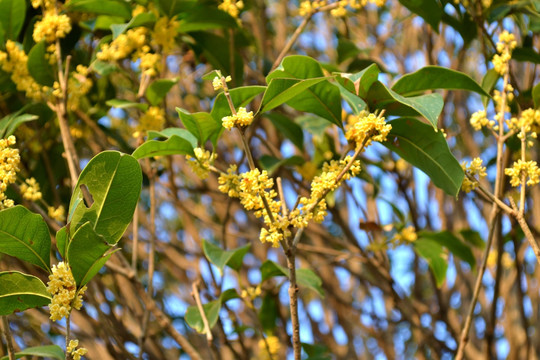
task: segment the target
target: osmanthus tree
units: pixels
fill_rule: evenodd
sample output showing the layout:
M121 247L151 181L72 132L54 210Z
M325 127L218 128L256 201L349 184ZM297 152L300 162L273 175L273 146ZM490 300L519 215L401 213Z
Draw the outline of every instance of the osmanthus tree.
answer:
M540 5L538 1L354 0L336 1L68 0L0 0L0 309L4 358L105 359L262 359L483 358L538 359L538 280L540 202L537 131L540 124L540 88L538 84Z

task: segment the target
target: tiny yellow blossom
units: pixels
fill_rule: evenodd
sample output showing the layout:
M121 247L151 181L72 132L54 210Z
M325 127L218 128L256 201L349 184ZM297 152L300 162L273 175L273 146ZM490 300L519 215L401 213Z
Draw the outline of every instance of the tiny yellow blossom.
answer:
M149 130L158 130L156 131L162 130L165 124L165 113L163 109L159 107L155 106L151 106L139 119L139 123L136 129L137 133L142 134Z
M391 125L386 123L384 117L363 111L357 116L348 118L347 130L345 136L348 141L356 143L357 147L362 145L366 148L374 141L378 141L380 142L385 141L387 136L391 129Z
M231 0L223 0L223 1L218 7L219 9L229 13L232 17L237 19L240 12L243 9L244 5L243 1Z
M79 341L77 340L70 340L69 344L66 348L66 352L71 354L74 360L80 360L81 356L85 355L88 351L86 348L82 348L76 349L79 345Z
M178 33L179 22L175 17L169 18L165 16L158 19L155 24L151 36L152 42L153 44L161 47L163 53L168 53L174 48L175 44L175 39Z
M514 35L505 30L499 35L499 41L497 44L497 50L498 54L495 54L492 61L495 69L499 74L504 75L509 71L508 64L511 58L512 51L517 45Z
M5 192L8 186L16 181L16 174L19 170L20 157L18 149L14 149L10 147L16 143L15 136L11 135L6 139L0 139L0 209L11 207L14 205L13 200L6 198Z
M478 182L470 180L467 175L473 177L478 174L479 178L483 178L487 175L486 168L482 166L483 161L479 158L474 158L469 165L465 161L461 165L466 175L463 180L462 187L461 187L463 191L468 192L472 191L478 186Z
M516 187L523 184L521 183L521 179L523 175L529 178L526 184L530 186L536 184L540 182L540 170L537 165L537 161L525 161L519 160L514 162L512 168L505 169L505 174L511 177L510 182L512 186Z
M48 216L53 219L57 221L62 222L65 220L65 208L61 205L57 208L50 206L48 208Z
M237 165L234 164L229 167L226 174L222 173L218 179L219 186L218 189L222 192L228 194L229 197L239 197L240 177L237 173Z
M126 58L136 50L142 49L146 42L146 36L149 30L144 27L139 27L127 30L126 33L120 35L110 43L102 45L101 50L96 56L99 60L106 61L118 61ZM139 53L134 56L138 58Z
M238 110L236 115L228 116L222 118L222 124L227 130L231 130L235 126L240 126L244 127L248 126L252 123L253 119L253 111L247 112L246 108L240 107Z
M61 262L57 265L53 265L52 269L52 273L49 277L49 281L47 285L47 290L52 296L51 304L49 306L51 320L56 321L68 316L73 308L78 310L82 305L82 296L86 289L86 285L77 292L76 284L69 266L63 262Z
M495 125L495 121L487 119L487 115L485 110L481 110L483 111L476 111L476 112L472 114L470 121L471 126L476 130L481 130L482 127L493 128Z
M262 292L261 287L259 284L257 287L249 287L243 290L242 289L241 296L243 298L248 298L252 301L257 297L261 295Z
M213 80L212 84L215 91L219 90L219 89L223 88L223 85L222 80L220 76L216 76ZM225 82L229 82L232 80L231 76L227 76L225 79Z
M23 198L32 201L36 201L41 199L42 198L42 194L40 191L40 187L34 177L27 179L26 178L25 183L22 184L20 188Z
M195 158L189 155L186 155L186 159L188 160L188 164L191 168L194 173L202 179L206 179L208 176L210 171L210 167L213 163L218 154L215 153L211 154L210 152L198 147L194 149Z
M68 16L64 14L59 15L53 12L46 12L41 20L36 22L34 26L33 37L34 41L37 42L41 41L43 39L50 43L54 43L57 39L61 39L65 37L71 30L71 25L70 20Z
M278 354L280 350L281 346L279 338L276 336L268 336L265 343L264 339L259 340L258 344L259 348L259 355L258 359L263 360L277 359Z
M395 234L394 238L392 240L393 243L397 245L411 243L417 240L417 235L414 226L407 226L402 229L399 233Z

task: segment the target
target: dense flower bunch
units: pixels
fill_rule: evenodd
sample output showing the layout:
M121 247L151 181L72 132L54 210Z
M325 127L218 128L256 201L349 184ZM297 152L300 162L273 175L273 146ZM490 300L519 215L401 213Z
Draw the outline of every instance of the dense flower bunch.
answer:
M143 135L146 131L151 130L162 130L165 124L165 113L163 109L159 107L155 106L151 106L139 119L139 123L136 128L136 132L134 133L134 137L138 137L139 135Z
M223 2L219 5L218 6L219 9L224 11L226 12L234 18L238 18L240 11L244 8L244 4L242 0L223 0Z
M19 166L20 160L19 151L20 150L9 148L17 142L14 136L10 136L6 139L0 139L0 209L7 208L14 205L13 200L7 199L5 193L8 185L16 181L16 174L19 170Z
M151 33L152 44L161 48L162 53L168 53L174 48L175 44L175 38L178 33L179 22L175 17L171 18L165 16L158 18L154 26L152 34Z
M45 92L49 90L49 88L41 85L36 82L30 74L27 67L28 57L27 55L18 44L13 41L9 40L5 43L6 52L0 51L0 66L3 71L11 74L11 79L19 91L24 91L27 97L34 100L40 100Z
M499 41L497 44L497 50L498 54L495 54L492 61L495 69L499 74L503 75L508 72L508 66L511 56L512 51L517 45L514 35L505 30L499 36Z
M513 117L506 121L508 128L517 132L518 132L518 139L526 139L528 135L532 138L537 138L537 134L536 130L540 124L540 110L535 110L530 108L521 112L520 117ZM532 147L533 145L532 141L528 141L528 146Z
M342 17L346 15L346 7L348 6L354 10L358 10L364 8L369 2L377 6L377 7L381 7L385 5L386 0L337 0L337 7L331 10L331 15L335 17Z
M81 100L90 90L92 87L93 83L89 76L89 69L85 66L81 65L77 65L75 72L71 72L68 81L68 99L67 103L69 109L74 110L79 108ZM57 83L55 81L55 86Z
M266 360L277 359L278 354L281 347L279 338L276 336L266 336L266 343L264 339L259 340L258 344L260 352L258 359L262 360Z
M48 212L48 216L53 219L57 221L62 222L65 220L65 209L62 205L57 208L50 206L47 208Z
M118 61L126 58L135 51L143 48L147 41L146 36L149 30L141 26L136 28L127 30L126 33L121 34L109 44L102 44L100 53L97 53L97 59L104 61ZM132 59L135 60L141 56L136 52Z
M50 312L50 319L56 321L68 316L73 308L80 309L82 305L82 296L86 289L86 285L78 291L77 290L76 284L69 266L63 262L61 262L57 265L53 265L52 269L52 273L49 277L49 281L47 285L47 290L52 296L52 300L49 306Z
M416 241L418 237L416 232L414 226L408 226L403 228L400 232L396 233L393 238L392 241L395 245L407 244Z
M470 123L472 127L476 130L480 130L483 128L481 127L494 128L495 126L495 121L487 119L487 114L485 110L480 110L482 111L477 111L473 113L470 119Z
M374 141L378 141L380 142L385 141L387 136L391 129L391 125L387 124L384 117L363 111L357 116L349 116L348 119L347 130L345 136L347 140L356 144L356 148L362 146L366 148Z
M216 91L224 87L224 85L220 76L216 76L213 80L212 84L215 91ZM231 76L227 76L225 79L225 82L229 82L232 80Z
M58 14L57 9L57 4L55 0L33 0L31 5L35 8L42 7L43 11L43 18L35 23L34 27L33 36L34 41L38 42L44 39L49 43L54 43L58 40L64 38L72 30L70 18L64 14Z
M529 178L526 183L529 186L537 184L540 182L540 168L538 168L536 161L525 161L519 160L514 162L512 168L505 169L505 174L511 177L510 182L512 186L516 187L522 184L522 177L524 176Z
M240 106L236 114L237 115L227 116L222 118L222 124L227 130L231 130L234 126L244 127L248 126L252 123L253 119L253 111L247 112L246 108Z
M301 16L305 16L315 12L316 11L320 8L326 5L328 3L324 0L320 1L316 0L315 1L305 0L300 3L299 13Z
M84 355L89 351L85 348L77 348L79 344L79 340L70 340L69 344L66 349L67 354L68 353L72 355L73 360L80 360L82 355Z
M198 147L194 149L195 158L189 155L186 155L186 159L188 160L188 164L192 170L196 175L202 179L206 179L208 176L210 171L210 167L213 163L218 154L214 153L212 155L209 151Z
M469 165L465 161L461 165L466 175L463 180L462 187L462 191L469 192L473 190L478 186L478 182L473 180L469 179L469 175L471 178L477 175L480 179L486 176L486 168L482 166L483 161L479 158L474 158Z
M42 194L40 191L40 187L34 177L27 179L26 178L25 183L22 184L20 188L23 198L32 201L36 201L41 199L42 198Z

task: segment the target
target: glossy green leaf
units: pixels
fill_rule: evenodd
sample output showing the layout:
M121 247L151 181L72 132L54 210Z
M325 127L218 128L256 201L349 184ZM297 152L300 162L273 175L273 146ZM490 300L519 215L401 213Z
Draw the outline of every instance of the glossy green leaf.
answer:
M229 289L222 293L219 299L203 304L203 310L211 330L215 325L219 317L219 314L222 304L227 301L232 299L239 298L239 297L235 289ZM185 315L185 319L188 325L200 333L204 333L204 325L201 314L197 306L190 306L187 310Z
M354 58L359 55L361 51L353 42L346 38L338 35L338 44L336 49L337 53L337 59L338 65L345 61L351 58Z
M203 250L205 255L209 261L217 267L222 274L226 265L237 271L241 268L244 256L249 250L251 246L250 244L231 250L223 250L218 246L206 240L203 240Z
M44 306L49 304L51 300L51 295L47 292L45 284L37 277L16 271L0 272L0 315L2 316L32 308Z
M339 83L336 84L340 91L341 96L349 105L353 111L353 113L357 115L362 111L366 109L367 105L364 100L348 90L344 86Z
M438 66L426 66L413 73L407 74L403 76L392 86L392 90L401 95L408 96L417 95L427 90L441 89L462 90L472 91L484 96L490 96L480 85L467 75L461 72Z
M307 114L308 115L303 115L296 118L295 121L297 123L301 126L301 128L307 131L311 134L317 138L321 138L324 134L329 125L328 121L322 118L315 115Z
M51 241L47 225L41 215L33 213L29 210L21 205L17 205L0 211L0 252L17 258L35 265L47 271L50 271L50 257Z
M482 80L482 87L486 93L490 94L491 93L500 77L500 75L495 69L491 69L487 71ZM485 108L487 107L490 98L487 96L482 96L482 102Z
M167 94L178 81L178 79L159 79L152 82L148 88L146 92L146 97L152 106L156 106L160 104L166 96Z
M197 3L197 0L157 0L155 2L164 14L168 16L168 17L172 17L180 13L189 13Z
M268 293L263 297L261 306L259 310L258 315L260 321L264 332L266 332L274 330L276 326L276 321L279 317L279 305L277 301L276 296L271 293Z
M530 62L536 64L540 64L540 54L537 52L531 47L517 47L519 48L515 48L512 52L512 59L517 61L526 62Z
M71 267L72 273L78 288L84 286L101 268L103 259L108 259L110 254L105 255L112 247L105 242L104 237L96 233L91 223L88 222L78 228L76 232L72 235L67 248L67 260Z
M464 229L459 232L459 233L466 243L468 243L480 249L484 249L485 247L485 243L482 238L478 232L470 229Z
M362 98L366 97L370 88L378 79L380 71L379 67L375 64L371 64L371 65L359 72L353 74L345 73L334 73L335 79L344 87L350 92Z
M324 297L324 293L322 287L322 281L312 270L303 268L301 269L296 268L296 274L297 282L298 284L309 288L313 290L318 293L322 297ZM266 260L261 266L261 280L264 281L272 277L279 276L284 276L289 277L289 271L285 268L274 262L270 260Z
M395 152L404 159L427 174L435 185L443 190L449 195L456 196L459 192L464 175L462 168L450 151L442 132L435 132L432 127L415 119L409 119L403 118L390 121L392 129L383 145Z
M332 357L327 347L321 344L315 344L301 343L301 346L308 356L309 357L305 359L307 360L330 360L333 358Z
M16 40L22 28L23 24L25 20L26 12L26 1L16 0L0 0L0 26L3 30L3 36L4 40Z
M304 135L301 127L297 124L287 117L283 115L275 112L264 115L272 122L272 123L276 128L278 132L282 134L286 137L301 151L303 150L304 142Z
M302 165L305 163L305 159L300 156L293 156L283 159L279 159L273 156L269 155L264 155L259 158L259 162L262 168L268 172L270 176L282 166L295 165Z
M179 22L178 31L185 33L196 31L224 28L234 28L238 27L236 20L227 13L219 9L215 6L211 6L199 4L188 12L186 17L182 18Z
M145 111L149 108L148 104L129 101L128 100L116 99L112 99L105 102L109 106L122 109L131 108L137 108L143 111Z
M341 113L341 99L339 89L334 85L325 80L308 88L303 92L288 100L287 104L295 109L299 111L309 112L320 116L337 125L342 128ZM315 59L306 56L294 55L285 58L277 69L270 73L266 78L268 84L274 79L281 78L297 79L302 80L308 79L321 78L325 76L321 66Z
M175 108L183 124L190 133L194 135L200 144L204 144L209 138L216 134L220 132L222 128L221 121L217 122L209 113L205 112L200 112L192 114L185 110L180 108Z
M47 45L44 39L34 45L30 51L28 55L28 60L27 64L28 70L30 74L39 84L51 87L55 81L54 72L53 68L49 61L46 57L46 49Z
M134 211L138 201L142 185L142 172L138 161L132 156L115 151L105 151L93 157L80 174L79 179L74 189L69 208L69 234L70 240L80 227L89 221L97 234L101 235L108 244L117 244L132 219ZM94 201L88 208L83 199L82 186L86 186Z
M190 142L191 145L194 149L197 145L197 139L192 133L185 129L181 128L167 128L161 131L149 130L148 133L148 139L163 138L168 138L175 135L183 138Z
M437 242L430 239L425 238L423 239L418 239L413 243L415 251L422 257L426 260L429 266L435 277L438 288L442 285L446 277L446 273L448 265L447 262L448 262L447 257L443 250L442 246Z
M19 352L15 353L15 358L17 359L25 357L40 357L50 359L63 360L65 359L65 355L63 350L60 346L56 345L47 345L43 346L39 346L27 348ZM10 356L3 356L0 360L8 360Z
M476 265L476 261L474 256L469 246L461 241L461 240L449 231L433 232L426 231L422 231L418 233L418 239L428 239L432 240L436 242L447 249L453 254L470 265L473 270Z
M423 115L431 124L435 130L437 127L438 118L442 111L444 103L441 95L436 93L411 97L405 97L388 88L377 80L370 88L366 100L371 111L380 110L385 110L387 115L408 116Z
M438 1L434 0L400 0L398 1L413 13L421 17L432 27L434 31L438 33L439 25L443 11Z
M127 19L131 19L131 6L127 2L120 0L109 0L105 1L101 0L70 0L66 5L66 10L70 11L79 12L99 14L105 15L118 16Z
M129 29L141 26L146 26L155 23L156 19L155 15L151 12L144 12L146 13L141 13L132 18L128 23L122 24L112 24L110 27L112 31L112 39L116 39L120 35Z
M18 126L26 122L31 121L38 119L38 115L28 114L20 114L29 107L25 106L13 113L7 115L0 120L0 138L6 138L14 133Z
M540 109L540 83L539 83L535 85L532 90L532 96L534 104L534 106L536 109Z
M132 155L134 158L139 159L158 156L173 155L190 155L194 156L193 147L190 139L186 139L186 136L172 135L168 139L163 141L153 140L147 140L134 151Z
M66 225L57 231L56 236L56 245L59 252L62 258L65 259L67 256L66 252L68 241L68 237Z
M319 78L315 78L303 80L286 78L275 78L271 80L264 94L262 102L258 112L265 112L273 109L302 94L312 86L328 79L324 77Z

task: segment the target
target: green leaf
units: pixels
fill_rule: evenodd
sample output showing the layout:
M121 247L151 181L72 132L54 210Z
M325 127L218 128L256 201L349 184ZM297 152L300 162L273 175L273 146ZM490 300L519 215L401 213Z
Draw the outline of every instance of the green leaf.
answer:
M534 106L536 109L540 109L540 83L539 83L535 85L532 90L532 97L534 102Z
M279 316L279 307L275 297L272 293L268 293L263 297L261 306L258 315L260 321L264 332L270 332L275 329L276 325L276 321Z
M74 12L80 12L116 16L121 17L125 19L131 19L131 8L130 4L124 1L118 0L109 0L105 1L101 0L70 0L66 5L66 10Z
M27 64L28 70L30 74L39 84L51 87L54 83L55 79L54 75L54 71L49 61L46 57L46 44L44 39L34 45L30 51L28 55L28 60Z
M304 139L304 135L301 127L297 124L287 117L281 114L274 112L265 115L272 123L276 128L278 132L282 134L286 137L301 151L303 150Z
M4 40L16 40L22 28L25 19L26 11L26 1L16 0L0 0L0 25L3 30Z
M368 94L366 100L371 111L380 110L386 110L385 115L409 116L422 115L431 123L434 129L437 129L438 118L443 109L444 103L441 95L436 93L412 97L405 97L388 88L378 80L371 86Z
M491 93L500 77L500 75L495 69L491 69L487 71L482 80L482 87L486 93L490 94ZM482 96L482 102L485 108L487 107L490 97L486 96Z
M115 151L105 151L93 157L83 170L80 175L72 196L69 208L69 234L75 234L80 227L89 221L97 234L101 235L108 244L117 244L132 219L134 211L138 201L142 185L142 173L138 161L132 156ZM86 186L93 199L91 206L87 207L83 199L82 186Z
M211 330L214 327L219 317L219 312L223 303L229 300L234 299L239 297L235 289L229 289L224 292L221 295L218 299L207 303L203 305L203 310ZM204 325L201 314L197 306L190 306L187 310L185 315L185 319L188 325L200 333L204 333Z
M324 293L322 289L322 281L312 270L308 269L296 269L296 273L297 283L303 286L305 286L313 290L318 293L322 297L324 297ZM270 260L266 260L261 266L261 280L264 281L272 277L279 276L284 276L289 277L289 271L285 268Z
M18 126L26 122L35 120L39 118L37 115L29 114L20 114L27 109L31 105L26 105L21 108L17 111L13 113L7 115L0 120L0 138L6 138L14 133Z
M185 110L180 108L175 108L183 124L190 133L193 134L200 144L204 144L206 141L214 135L220 132L222 128L221 121L217 122L209 113L205 112L200 112L192 114Z
M437 242L427 238L422 239L418 239L413 243L415 251L422 257L426 260L435 277L438 288L442 285L446 277L447 266L447 257L443 250L442 246Z
M104 237L96 233L90 222L87 222L78 228L71 238L67 248L67 260L70 265L74 279L79 288L83 286L100 270L102 259L110 257L110 254L105 255L112 247L105 242Z
M288 100L287 104L297 110L316 114L341 127L342 127L341 114L341 99L339 90L337 87L326 80L312 86L305 91ZM267 83L274 79L280 78L299 79L301 80L325 77L321 66L316 60L306 56L296 55L285 57L277 69L270 73L266 78Z
M295 119L295 122L299 124L300 126L311 134L320 139L324 134L329 125L328 121L320 117L313 115L308 114L306 115L300 116Z
M62 258L62 259L66 259L67 255L66 252L68 241L68 237L66 225L57 231L56 236L56 244L59 252Z
M22 358L26 356L33 357L41 357L50 359L63 360L65 359L65 354L61 347L57 345L46 345L44 346L39 346L27 348L19 352L15 353L15 358L17 359ZM10 356L3 356L0 360L8 360Z
M364 100L359 97L345 88L345 87L338 82L337 84L336 84L340 91L341 96L349 105L353 111L353 113L357 115L367 107L367 105Z
M466 242L478 248L483 249L485 248L485 243L482 239L482 238L478 232L470 229L464 229L459 232L461 236L465 241Z
M327 347L323 345L319 344L315 344L301 343L302 347L308 356L309 357L305 360L328 360L332 359L331 355Z
M536 64L540 64L540 54L530 47L521 47L519 48L515 48L512 52L512 59L517 61L526 62L530 62Z
M150 25L156 22L156 16L151 12L144 12L146 13L141 13L131 19L128 23L122 24L112 24L110 27L112 31L112 40L116 39L119 35L125 32L126 30L137 27Z
M293 165L302 165L305 163L305 159L300 156L293 156L283 159L279 159L273 156L267 155L263 155L259 158L259 162L262 168L268 172L270 176L282 166Z
M236 20L227 13L219 9L215 6L208 6L199 4L188 12L186 17L182 18L179 22L178 31L184 33L214 29L225 28L234 28L238 27Z
M310 87L328 79L324 77L319 78L315 78L303 80L284 78L275 78L271 80L264 94L262 102L258 112L265 112L273 109L302 94Z
M159 7L163 13L169 17L172 17L180 13L189 13L197 2L196 0L158 0L154 2L159 6Z
M472 91L484 96L490 96L480 85L467 75L461 72L438 66L426 66L413 73L407 74L403 76L392 86L392 90L401 95L408 96L417 95L427 90L441 89L462 90Z
M137 108L143 111L145 111L149 108L148 104L141 103L129 101L128 100L116 99L112 99L105 102L109 106L122 109L129 108Z
M442 132L435 132L432 127L415 119L400 118L389 122L392 127L392 129L383 145L395 152L404 159L427 174L435 185L443 190L449 195L456 196L459 192L464 175L462 168L458 162L451 153Z
M338 35L337 56L337 61L339 65L346 60L352 58L354 58L359 55L361 51L353 42L346 38Z
M226 251L206 240L203 240L203 250L205 255L209 261L213 264L223 273L223 270L226 265L237 271L241 268L244 256L249 250L251 246L250 244L244 246L233 250Z
M185 129L181 128L167 128L161 131L149 130L148 133L148 139L161 138L168 138L174 135L181 137L189 141L194 149L197 145L197 139L192 133Z
M194 156L193 148L194 148L191 142L191 138L187 140L187 136L171 135L166 141L148 140L146 141L135 150L132 155L135 159L139 159L151 157L170 155L190 155Z
M51 295L47 292L45 284L37 277L16 271L0 272L0 315L2 316L32 308L44 306L49 304L51 300Z
M178 79L158 79L151 83L146 92L146 97L152 106L156 106L160 104L167 94L178 81Z
M35 265L47 271L50 271L50 255L51 241L47 225L41 215L33 213L21 205L17 205L0 211L0 252L17 258Z
M438 33L439 22L441 21L441 17L443 12L439 3L435 0L399 0L399 2L412 12L423 18L433 29L434 31Z
M345 88L350 92L362 98L366 97L370 88L377 80L380 72L379 68L376 64L372 64L361 71L354 74L344 73L334 73L335 79Z
M463 242L453 234L449 231L433 232L426 231L422 231L418 233L418 239L429 239L436 242L442 246L446 248L453 254L469 264L473 270L475 269L476 261L474 256L469 246Z
M100 60L96 60L91 63L90 69L91 68L92 69L98 74L102 76L106 76L118 70L118 67L114 64L107 62L105 62ZM114 105L109 105L112 106Z

